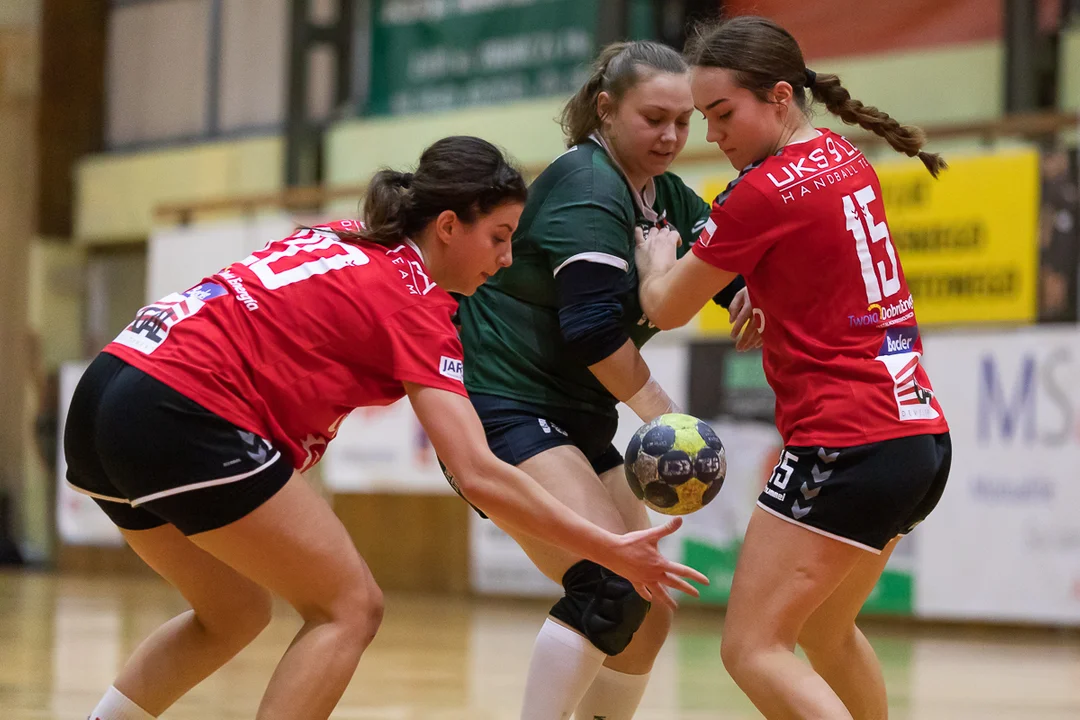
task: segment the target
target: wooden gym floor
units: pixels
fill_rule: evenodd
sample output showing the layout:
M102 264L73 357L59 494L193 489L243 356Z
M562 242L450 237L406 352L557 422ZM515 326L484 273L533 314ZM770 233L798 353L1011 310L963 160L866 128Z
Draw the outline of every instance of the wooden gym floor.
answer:
M388 595L385 621L333 717L360 720L516 720L531 643L547 607L536 602ZM122 577L87 578L7 571L0 574L0 708L4 720L83 720L134 646L158 624L186 608L180 596L155 579ZM1080 633L1073 631L1016 630L874 622L865 628L883 662L895 720L1077 720L1080 716ZM656 665L649 690L637 717L643 720L722 720L759 717L725 673L719 659L720 613L686 608ZM272 625L247 649L163 716L170 720L252 718L265 683L300 622L290 608L278 605Z

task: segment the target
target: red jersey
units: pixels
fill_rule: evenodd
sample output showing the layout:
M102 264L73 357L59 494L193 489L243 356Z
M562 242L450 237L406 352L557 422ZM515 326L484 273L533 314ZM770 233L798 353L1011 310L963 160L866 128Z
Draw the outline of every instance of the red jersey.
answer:
M289 450L295 468L305 470L318 461L346 416L357 407L387 405L403 397L406 381L467 395L463 383L463 350L451 318L458 304L430 280L419 251L410 241L391 249L371 242L342 242L331 230L363 232L360 223L342 221L310 230L300 230L285 240L272 242L240 262L230 265L184 293L175 293L140 310L132 323L105 349L244 430L256 433Z
M780 152L743 171L714 202L710 220L692 251L714 266L743 275L755 309L753 314L764 339L764 372L776 396L776 423L786 445L844 447L919 434L946 432L948 427L920 360L922 348L913 301L888 229L879 181L867 158L843 137L823 129L818 138L784 147Z

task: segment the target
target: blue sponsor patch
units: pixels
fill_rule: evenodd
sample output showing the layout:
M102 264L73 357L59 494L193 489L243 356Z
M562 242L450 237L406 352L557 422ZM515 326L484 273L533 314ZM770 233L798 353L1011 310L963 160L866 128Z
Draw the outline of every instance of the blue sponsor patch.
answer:
M214 282L206 282L192 288L183 293L183 296L190 299L197 299L202 301L206 301L226 294L227 292L224 286Z
M915 345L919 338L918 325L913 326L904 326L888 328L885 333L885 337L878 354L879 357L907 353L915 351Z

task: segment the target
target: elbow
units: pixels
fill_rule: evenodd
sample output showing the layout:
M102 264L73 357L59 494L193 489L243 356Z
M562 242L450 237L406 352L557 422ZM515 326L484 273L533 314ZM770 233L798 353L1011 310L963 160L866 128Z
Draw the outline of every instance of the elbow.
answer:
M569 353L586 366L591 366L605 359L622 347L630 339L621 324L622 316L622 307L616 302L566 306L560 309L559 314L561 338Z
M691 319L679 317L678 313L674 312L672 307L666 308L659 302L652 301L647 297L642 295L642 309L651 324L662 331L666 331L680 327L686 324Z
M661 331L668 331L685 325L689 319L681 319L667 314L661 313L649 314L651 313L645 312L650 322Z
M492 464L498 461L493 455L489 458L470 458L468 462L460 463L460 470L449 471L452 478L451 483L458 493L474 506L482 509L491 495L492 487L491 480L495 470Z

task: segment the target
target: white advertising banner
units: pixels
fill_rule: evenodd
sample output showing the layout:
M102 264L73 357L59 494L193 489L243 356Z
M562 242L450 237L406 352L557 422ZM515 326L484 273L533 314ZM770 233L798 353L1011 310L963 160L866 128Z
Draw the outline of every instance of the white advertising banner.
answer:
M926 366L951 428L954 458L948 486L935 512L918 528L916 614L925 617L1044 622L1068 624L1080 623L1080 434L1080 333L1073 328L1033 328L1012 332L931 336L925 341Z
M433 449L408 400L403 399L387 407L360 408L352 412L342 424L336 437L328 446L321 464L325 485L336 492L453 493L443 475Z
M149 237L147 261L146 303L152 303L172 293L181 292L197 284L204 278L233 263L241 260L270 241L282 239L293 233L298 224L293 217L280 213L210 222L202 222L190 225L156 228Z

